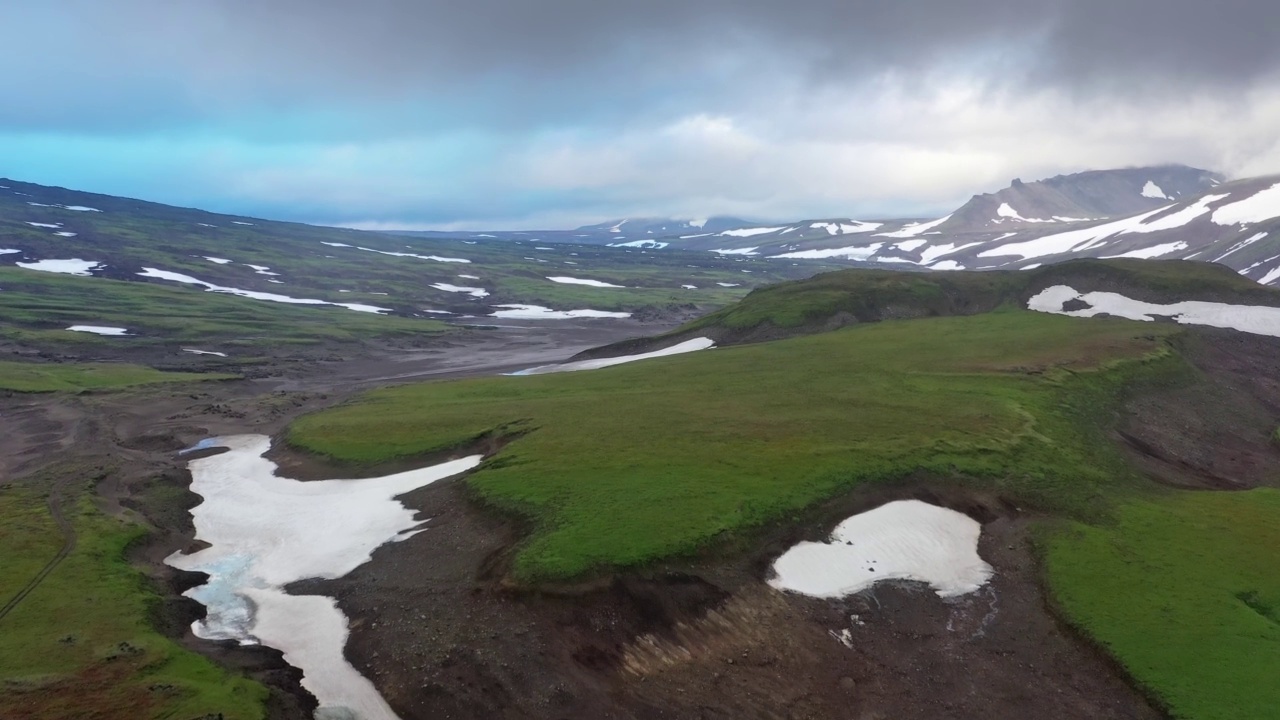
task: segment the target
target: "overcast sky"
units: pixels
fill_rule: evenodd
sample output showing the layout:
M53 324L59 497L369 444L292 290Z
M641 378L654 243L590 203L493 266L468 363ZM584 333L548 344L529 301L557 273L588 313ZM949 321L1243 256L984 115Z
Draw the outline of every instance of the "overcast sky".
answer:
M0 176L272 218L373 227L565 227L619 217L733 215L756 218L933 216L947 211L973 193L998 189L1016 176L1027 180L1086 169L1179 162L1242 176L1280 172L1280 3L1268 0L314 0L7 0L0 13Z

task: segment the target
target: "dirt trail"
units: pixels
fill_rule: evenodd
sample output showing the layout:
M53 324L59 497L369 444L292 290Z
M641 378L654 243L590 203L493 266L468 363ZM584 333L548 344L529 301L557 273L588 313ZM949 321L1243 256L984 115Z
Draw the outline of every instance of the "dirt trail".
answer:
M69 483L80 479L68 477L61 480L50 490L47 500L47 507L63 539L63 544L54 556L37 574L0 608L0 623L9 614L48 577L59 564L74 550L77 538L74 527L67 519L63 511L64 494Z

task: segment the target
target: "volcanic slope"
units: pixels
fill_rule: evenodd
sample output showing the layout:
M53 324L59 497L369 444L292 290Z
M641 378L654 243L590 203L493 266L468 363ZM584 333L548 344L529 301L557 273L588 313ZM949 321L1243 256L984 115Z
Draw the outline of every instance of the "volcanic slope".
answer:
M1084 172L1025 183L1018 179L997 192L979 194L949 214L936 218L883 220L833 218L748 224L707 225L705 232L682 226L664 234L649 227L639 239L611 234L618 225L582 228L581 241L651 248L658 254L678 249L706 251L725 257L766 259L771 262L831 263L939 270L1030 269L1075 258L1137 258L1190 259L1221 263L1262 284L1280 283L1280 176L1230 180L1203 169L1174 165ZM520 238L520 233L490 236Z
M1280 521L1271 489L1243 493L1217 504L1210 496L1168 489L1170 485L1245 488L1277 483L1280 458L1270 439L1280 395L1241 383L1280 381L1274 338L1215 329L1107 318L1077 318L1027 311L1027 300L1056 285L1165 303L1192 300L1277 307L1280 296L1221 267L1183 262L1081 261L1037 272L930 275L846 271L761 291L675 335L709 335L737 345L584 372L433 383L376 391L351 403L297 420L286 435L291 445L350 463L375 464L475 446L481 440L507 440L466 482L471 494L487 505L522 518L527 533L497 571L523 587L645 572L647 568L695 567L709 558L752 556L766 539L802 526L810 538L833 526L829 507L922 492L972 513L994 531L1000 516L1030 523L1041 544L1049 594L1067 621L1114 658L1155 703L1181 718L1251 717L1213 708L1266 709L1280 700L1271 678L1280 668L1280 635L1274 622L1275 576L1258 563L1258 549ZM1196 553L1160 552L1158 543L1143 545L1144 564L1116 561L1144 531L1173 536L1200 512L1228 514L1247 507L1230 541L1196 544ZM1230 454L1187 429L1194 415L1212 419L1214 434L1238 438ZM1169 596L1153 590L1205 572L1216 567L1214 582L1182 584ZM1128 603L1114 593L1150 586L1142 602ZM758 343L765 324L793 337ZM1020 565L995 563L996 577L1018 573ZM768 578L767 565L755 564L757 584Z
M573 311L636 317L681 316L730 303L755 285L812 274L812 267L758 263L748 258L723 258L705 253L670 253L658 257L643 249L540 244L536 237L509 243L421 239L236 216L0 179L0 338L23 348L91 356L94 349L169 343L214 342L279 346L379 338L405 342L449 329L441 321L467 325L473 318L505 314L555 319ZM67 331L73 325L118 329L113 337Z

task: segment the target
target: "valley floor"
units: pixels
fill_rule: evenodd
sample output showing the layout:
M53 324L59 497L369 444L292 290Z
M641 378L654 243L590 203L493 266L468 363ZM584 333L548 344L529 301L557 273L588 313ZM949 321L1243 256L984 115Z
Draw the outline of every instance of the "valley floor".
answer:
M516 516L487 509L464 482L439 483L405 496L406 503L432 518L429 530L406 542L388 544L347 578L302 585L337 597L353 628L346 654L406 720L433 718L1045 718L1167 718L1159 656L1140 640L1161 633L1161 591L1142 596L1155 622L1104 648L1089 636L1115 632L1114 596L1050 592L1063 577L1102 572L1120 578L1125 562L1150 562L1135 537L1167 531L1162 489L1109 529L1069 525L1020 504L998 488L958 484L930 473L912 473L891 482L862 485L760 530L747 543L732 539L685 557L569 583L517 586L507 573L532 528ZM224 718L306 718L311 702L276 652L199 642L187 628L201 608L177 596L195 580L162 565L164 556L191 543L189 476L177 451L206 437L247 431L279 436L293 420L369 389L419 379L488 375L558 360L591 347L666 328L597 321L559 326L556 333L522 327L476 330L414 350L324 356L254 369L252 379L155 385L79 394L7 394L0 398L0 493L9 541L18 527L27 541L23 564L7 565L0 600L19 597L8 617L0 614L0 657L58 657L59 662L32 671L0 662L0 717L73 718L92 705L105 719L222 713ZM1265 421L1280 404L1280 341L1218 331L1185 332L1183 351L1205 381L1191 391L1139 386L1121 407L1112 441L1144 473L1177 488L1248 488L1274 481L1279 465ZM819 538L839 520L892 499L909 497L951 507L983 521L981 556L997 569L992 584L971 595L944 601L917 583L895 583L834 603L775 592L763 583L770 561L797 540ZM1246 632L1273 633L1276 588L1223 584L1223 593L1244 592ZM295 451L280 450L274 457L293 477L314 478L350 472ZM120 610L126 620L110 622L69 604L50 614L41 587L62 595L94 587L77 601ZM1238 512L1224 505L1213 511L1224 528ZM1218 560L1192 554L1189 561L1203 566ZM23 633L4 632L10 622L22 622ZM1206 712L1194 717L1255 717ZM1135 653L1145 665L1122 664ZM1207 697L1192 686L1193 703Z

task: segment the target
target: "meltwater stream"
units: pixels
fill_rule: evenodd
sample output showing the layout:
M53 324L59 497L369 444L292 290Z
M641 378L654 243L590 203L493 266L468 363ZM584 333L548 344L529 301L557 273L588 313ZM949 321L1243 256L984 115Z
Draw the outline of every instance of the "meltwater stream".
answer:
M260 435L238 435L213 439L203 446L228 448L228 452L191 461L192 490L205 500L191 511L197 537L211 546L192 554L174 553L165 562L178 569L208 573L208 581L186 593L209 608L206 619L192 625L197 637L269 646L281 650L287 662L303 671L302 685L318 699L317 719L393 720L397 717L373 685L347 662L343 653L348 633L347 620L331 597L289 594L282 589L291 582L313 578L331 579L343 576L370 559L373 550L388 542L403 540L423 530L423 523L395 497L478 466L482 458L477 455L425 468L377 478L304 482L276 476L276 464L262 457L270 447L270 438Z

